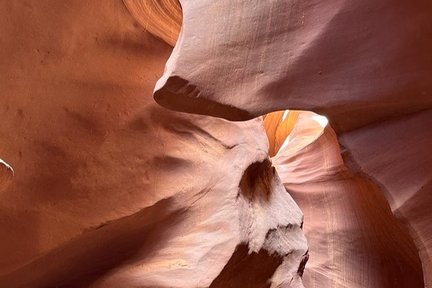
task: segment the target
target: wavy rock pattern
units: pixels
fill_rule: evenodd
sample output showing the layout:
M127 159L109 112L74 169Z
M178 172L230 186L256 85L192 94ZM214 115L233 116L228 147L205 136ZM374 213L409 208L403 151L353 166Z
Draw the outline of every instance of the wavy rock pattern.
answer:
M302 287L301 278L307 257L307 244L302 230L303 216L272 167L268 155L268 145L261 118L239 123L211 117L192 115L167 110L153 102L152 91L172 48L142 29L120 0L110 0L105 3L76 1L52 1L5 2L1 4L0 33L6 41L1 43L4 59L1 63L1 79L2 95L0 111L0 152L13 165L16 173L14 181L0 195L0 287L230 287L242 287L246 282L249 287ZM257 271L252 279L249 271Z
M178 0L123 0L123 1L131 14L142 26L146 30L171 45L174 46L177 40L182 21L182 11Z
M0 34L3 59L0 63L2 93L0 111L0 155L12 163L16 174L0 160L0 287L304 287L431 287L432 243L430 218L432 159L430 155L432 88L429 78L432 71L431 1L320 1L209 1L171 0L110 0L103 3L77 1L32 1L1 2ZM176 110L247 122L230 122L219 118L169 111L155 104L151 96L155 85L154 97L161 105ZM291 108L299 110L281 111L258 117L269 112ZM312 110L327 116L329 120L314 113L300 110Z
M288 136L287 141L273 158L273 162L287 189L305 213L305 230L309 245L310 257L304 275L305 287L424 287L421 262L418 256L417 248L408 231L394 216L380 188L364 175L356 173L346 166L342 157L336 135L332 129L323 118L311 112L289 111L298 114L294 128Z
M404 1L344 0L325 2L317 0L301 1L217 1L208 0L198 1L182 0L181 3L184 17L182 31L163 75L156 86L155 97L157 102L169 108L187 112L218 116L233 120L246 120L272 111L288 109L311 110L328 117L337 131L345 131L397 115L403 115L432 108L432 83L429 78L432 72L432 61L430 54L432 47L432 27L431 22L432 2L428 0L418 0L415 4Z
M403 117L392 119L343 134L341 138L341 142L349 152L348 158L354 170L366 175L376 183L387 199L393 213L408 227L410 234L417 246L423 266L423 273L425 281L425 287L431 287L432 283L431 273L432 269L431 255L432 251L432 228L430 218L431 212L429 208L432 204L432 156L430 152L430 142L432 138L432 132L430 128L432 123L432 111L428 110Z
M339 191L340 197L325 200L327 212L338 207L340 198L346 197L347 190L358 196L368 193L381 206L360 208L346 199L357 217L364 217L365 221L345 219L352 230L364 228L365 223L376 225L372 217L381 217L394 230L384 238L380 229L358 232L355 245L363 246L370 234L376 234L374 242L384 242L388 253L400 245L405 256L399 261L395 257L393 267L377 277L376 258L388 259L370 252L357 252L363 260L354 265L342 264L355 254L348 246L339 252L347 256L343 260L320 249L323 255L317 256L334 264L324 269L320 268L308 278L309 283L320 283L315 279L329 278L333 285L344 287L368 285L372 287L407 287L422 285L419 274L418 253L421 260L425 287L431 286L431 229L429 225L431 198L432 161L428 150L432 139L428 128L432 122L432 86L428 79L432 72L432 60L428 51L432 50L431 2L426 0L409 3L401 1L339 1L325 3L321 1L273 1L251 5L245 2L219 1L201 1L197 3L185 0L182 3L184 17L182 31L162 77L158 82L154 96L157 102L166 107L180 111L217 116L232 120L245 120L276 110L289 109L312 110L328 117L341 142L345 164L340 164L348 173L344 184L318 181L313 190L321 184L324 190ZM309 161L298 165L284 163L291 173L282 174L282 181L290 188L295 174L296 181L304 184L327 172L327 168L337 157L330 161L325 153L316 151L307 156L297 155L290 161ZM285 130L269 138L271 156L275 154L295 124L296 119L286 119ZM327 226L328 244L337 246L342 236L335 236L345 229ZM321 200L304 200L302 195L292 190L307 218L310 203L320 203ZM272 134L282 114L267 116L267 134ZM406 279L398 283L390 282L397 278L398 265L411 267ZM310 225L323 225L319 215L309 220ZM370 268L353 269L355 265L367 265L371 261ZM370 248L378 254L380 245L371 244L374 248ZM327 219L338 219L343 216L334 215ZM311 239L311 250L317 244ZM213 19L202 24L202 19Z

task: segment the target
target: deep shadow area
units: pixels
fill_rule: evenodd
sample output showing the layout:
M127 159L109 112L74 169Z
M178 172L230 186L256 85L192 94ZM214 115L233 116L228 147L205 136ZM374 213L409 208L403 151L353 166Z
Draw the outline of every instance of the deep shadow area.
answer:
M271 162L267 158L262 162L255 162L250 165L245 171L240 181L239 185L241 193L250 200L253 200L259 198L264 199L267 201L269 200L272 189L272 185L271 181L276 173L276 171Z
M217 117L224 118L231 121L243 121L255 118L256 116L243 109L227 104L222 104L218 102L210 100L209 98L200 97L202 94L196 86L188 82L188 81L177 76L170 76L164 86L154 92L154 98L157 103L166 108L177 111L183 112Z
M246 244L240 244L236 249L229 261L216 279L212 283L209 287L212 288L259 288L270 287L269 281L277 268L283 261L282 257L274 255L270 255L264 250L260 250L260 252L248 254L248 248Z

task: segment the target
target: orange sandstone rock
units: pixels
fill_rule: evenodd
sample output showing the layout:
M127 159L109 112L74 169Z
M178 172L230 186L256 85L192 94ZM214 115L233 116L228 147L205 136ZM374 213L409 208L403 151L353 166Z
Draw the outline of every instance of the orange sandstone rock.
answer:
M304 216L284 187L268 160L268 145L261 118L239 124L212 117L192 115L170 111L156 104L152 97L152 91L172 48L143 29L120 0L112 0L104 2L54 1L5 2L1 4L0 32L2 36L1 51L3 56L0 67L2 91L0 113L0 149L2 157L13 163L16 174L13 184L0 194L0 287L226 287L226 283L247 283L250 270L258 271L264 261L270 265L248 287L302 285L300 278L307 258L307 245L301 227ZM255 260L238 263L240 257Z

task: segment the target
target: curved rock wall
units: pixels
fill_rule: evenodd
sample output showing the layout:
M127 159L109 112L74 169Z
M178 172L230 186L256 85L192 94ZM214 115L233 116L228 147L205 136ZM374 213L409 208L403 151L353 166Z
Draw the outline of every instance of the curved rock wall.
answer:
M109 0L102 5L94 1L12 1L1 3L0 17L2 90L0 113L0 156L13 166L15 173L0 161L0 287L304 287L319 287L424 287L432 286L430 220L432 160L429 153L432 97L429 77L431 70L431 4L425 0L410 3L402 1L339 1L328 3L317 1L258 1L253 5L246 1L181 1L183 12L182 32L176 44L182 18L178 1ZM231 122L218 118L169 111L155 104L151 96L156 83L155 98L163 106L182 111L223 117L232 120L247 120L275 110L292 108L313 110L329 117L331 128L323 117L304 111L276 112L244 122Z
M180 31L182 20L182 12L180 4L177 0L123 0L128 10L134 18L143 28L157 37L171 45L174 46L177 40Z
M0 34L3 59L0 66L2 91L0 113L0 154L12 164L15 170L14 180L0 195L0 287L227 287L226 283L238 287L248 283L248 287L279 286L302 287L301 278L307 256L307 244L301 229L303 215L283 186L268 159L268 145L261 119L238 123L212 117L192 115L166 110L153 102L152 91L172 48L147 32L134 19L120 0L110 0L101 5L96 1L52 1L5 2L1 4ZM252 282L249 271L260 271ZM3 164L1 164L1 183L3 189ZM269 266L260 270L264 261Z
M304 277L305 287L424 287L421 261L415 244L408 230L394 215L380 187L363 174L358 173L345 165L343 157L347 152L341 153L336 135L330 126L319 116L311 112L294 111L298 116L294 127L283 146L273 158L273 162L286 188L301 208L305 215L304 227L310 250L310 258L306 267Z
M339 1L326 3L318 1L283 1L261 2L252 5L248 2L235 3L231 1L185 1L181 1L184 17L182 31L162 77L158 82L154 95L157 102L166 107L180 111L217 116L232 120L244 120L276 110L287 109L313 110L327 117L341 140L342 150L348 170L367 184L359 184L356 194L364 194L363 190L385 197L386 202L381 201L383 211L388 211L388 206L410 236L409 243L414 242L422 263L426 288L431 285L430 235L428 207L432 204L429 196L432 170L429 148L432 137L428 132L431 124L432 88L429 76L432 72L431 42L432 22L430 17L432 6L430 0L411 3L400 1ZM271 156L281 144L280 137L289 134L295 119L287 119L286 131L269 139ZM308 165L294 168L308 170L311 175L292 174L307 180L320 170L317 166L323 153ZM418 278L418 265L412 265L415 277ZM267 131L274 129L269 119ZM285 183L289 175L281 177ZM201 19L214 19L204 23ZM417 253L410 248L415 259ZM394 241L387 237L386 243ZM412 285L402 282L397 285ZM381 233L378 228L374 233ZM343 280L338 285L345 285Z
M157 102L169 108L181 111L218 116L233 120L245 120L273 111L286 109L311 110L328 117L337 131L346 131L388 118L432 108L432 84L429 78L432 72L432 61L430 54L432 47L432 1L420 0L413 3L405 1L341 0L324 2L319 0L297 1L244 1L236 2L228 0L219 1L207 0L200 1L182 0L183 24L179 38L162 77L158 82L154 95Z

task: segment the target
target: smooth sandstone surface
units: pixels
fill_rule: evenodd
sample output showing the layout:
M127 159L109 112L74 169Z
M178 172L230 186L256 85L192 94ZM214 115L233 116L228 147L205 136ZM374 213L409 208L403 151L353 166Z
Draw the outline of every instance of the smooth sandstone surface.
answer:
M305 213L304 227L310 250L310 258L306 267L304 277L304 287L424 287L421 261L418 255L417 248L407 229L394 216L387 201L379 187L366 177L353 172L344 162L335 133L323 118L311 112L291 111L289 113L297 114L297 121L287 140L272 160L286 188ZM283 130L284 122L280 121L278 130Z
M425 287L432 287L432 224L431 220L432 192L432 156L430 152L432 140L432 111L428 110L405 117L391 120L375 125L362 128L342 135L341 142L349 152L347 159L353 169L367 176L376 183L386 197L393 212L408 228L413 239L417 246L423 266L423 273L425 280Z
M246 287L303 287L301 277L307 258L307 244L302 229L303 215L284 187L268 158L268 143L261 118L241 123L231 122L217 118L193 115L170 111L157 105L152 98L152 90L163 69L172 48L144 30L120 0L105 1L103 5L96 1L54 1L6 1L1 4L0 32L2 88L0 112L0 153L15 169L15 179L0 195L0 287Z
M330 3L315 1L259 1L259 6L240 1L183 1L183 32L163 72L172 48L177 38L182 18L178 1L109 0L105 4L77 1L14 1L1 3L0 33L2 86L0 101L0 155L15 168L14 180L10 181L13 171L0 161L0 287L304 287L319 287L431 287L431 190L432 160L430 151L432 118L431 105L431 24L429 1L338 1ZM164 106L181 111L218 116L233 120L249 119L274 110L291 108L308 109L327 115L331 127L323 117L307 111L276 112L247 122L231 122L216 118L169 111L155 104L150 95L159 77L154 98Z
M181 28L182 18L182 10L178 0L123 0L128 10L134 18L144 29L172 46L174 46L177 40Z
M330 118L336 131L348 130L392 116L411 113L432 108L432 58L430 52L432 48L432 1L420 0L414 3L405 1L344 0L330 1L311 0L307 1L292 0L256 1L205 0L201 1L182 0L183 24L179 38L163 74L156 87L154 96L157 102L166 107L181 111L218 116L233 120L246 120L272 111L287 109L312 110Z
M429 52L432 47L432 17L432 2L424 0L413 3L401 1L269 1L257 3L224 1L193 1L183 0L182 4L184 17L182 30L175 48L167 64L164 74L157 84L154 95L157 102L166 107L180 111L217 116L232 120L245 120L274 110L291 109L312 110L328 117L342 144L341 150L348 170L355 176L343 176L362 180L353 182L346 179L346 185L339 189L336 182L318 183L311 191L322 185L322 190L339 191L340 195L324 205L338 210L338 200L348 195L342 190L351 190L356 197L368 193L380 199L380 208L388 214L388 206L397 220L403 224L402 230L409 232L410 242L414 241L416 248L411 257L417 258L417 252L422 262L424 285L429 288L432 284L430 211L431 199L432 161L430 157L431 135L432 82L428 79L432 73L432 59ZM315 160L299 166L292 164L290 172L282 175L283 182L288 183L295 177L299 181L313 180L321 170L317 166L326 155L315 151L308 157ZM345 287L346 283L376 283L382 278L373 271L363 274L364 269L352 269L351 281L346 280L344 270L333 269L331 276L341 281L331 280L335 287ZM269 153L274 156L295 124L295 118L286 120L285 130L269 138L270 148ZM308 219L308 205L323 202L303 201L301 197L297 199L311 226L321 227L321 214ZM281 112L265 119L267 135L276 131L273 122L277 123L282 116ZM316 255L343 267L343 259L335 260L332 255L318 255L322 248ZM360 217L380 217L363 208ZM349 224L353 230L363 225L360 219ZM311 277L326 276L326 271L319 270ZM333 245L341 241L339 237L328 240ZM378 257L372 253L367 258L362 250L361 256L368 259ZM347 245L344 255L354 255ZM418 266L412 264L414 275L418 275ZM394 240L377 235L387 243ZM328 228L329 235L338 230ZM313 238L310 244L312 252L314 244ZM372 233L380 234L380 228Z

